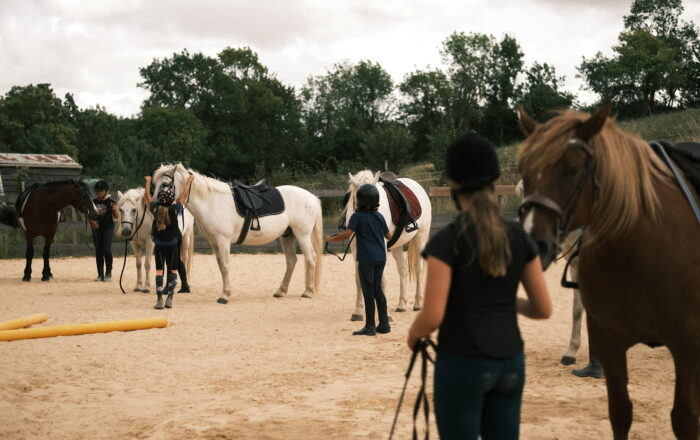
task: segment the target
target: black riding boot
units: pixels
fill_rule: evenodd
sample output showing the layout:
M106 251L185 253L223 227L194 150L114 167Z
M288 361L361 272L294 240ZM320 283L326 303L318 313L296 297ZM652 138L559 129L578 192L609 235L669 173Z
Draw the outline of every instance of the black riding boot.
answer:
M190 290L187 279L187 275L185 266L181 260L180 261L179 259L177 271L178 269L178 274L181 280L181 287L178 291L178 293L190 293Z
M167 291L167 295L165 303L165 308L172 308L172 301L175 287L177 286L177 274L169 273L168 276L168 281L166 291Z
M353 332L353 335L363 335L372 336L376 335L375 318L375 308L374 299L370 297L364 296L365 312L365 326L360 330Z
M163 288L163 276L161 275L156 275L156 284L157 302L155 306L155 309L161 309L163 308L163 304L162 297L164 289Z
M375 330L379 333L389 333L391 330L389 322L387 302L385 297L382 297L376 300L378 313L379 324Z

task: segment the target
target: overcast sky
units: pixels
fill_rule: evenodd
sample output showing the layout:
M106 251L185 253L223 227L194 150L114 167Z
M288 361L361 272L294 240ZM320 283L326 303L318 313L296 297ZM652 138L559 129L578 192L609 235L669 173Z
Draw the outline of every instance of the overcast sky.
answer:
M85 108L101 105L110 113L126 116L136 115L147 93L136 85L140 81L139 68L183 50L214 56L226 47L249 47L257 52L262 63L284 83L299 88L310 75L324 75L336 62L368 60L379 63L398 83L412 70L441 66L439 50L443 41L454 31L491 34L500 40L506 33L516 38L524 53L527 66L534 61L551 63L567 79L566 88L585 98L575 74L583 56L592 57L598 50L608 54L623 26L623 16L629 13L631 0L418 0L276 0L272 1L214 0L197 1L175 0L0 0L0 95L5 95L13 85L50 83L58 97L73 93L79 106ZM684 0L684 18L700 26L700 1Z

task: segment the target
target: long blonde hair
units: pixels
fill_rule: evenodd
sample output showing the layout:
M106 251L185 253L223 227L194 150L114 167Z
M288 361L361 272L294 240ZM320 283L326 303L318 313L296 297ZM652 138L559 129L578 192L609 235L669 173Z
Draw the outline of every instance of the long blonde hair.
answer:
M474 250L474 245L469 238L467 231L470 225L474 227L476 238L476 252L467 264L473 263L475 258L480 268L489 275L493 277L502 277L506 275L508 265L512 257L509 239L502 220L499 206L496 200L494 192L491 187L462 194L468 204L468 209L461 212L457 220L457 237L456 244L463 240Z
M168 227L171 221L169 213L169 206L158 205L156 212L156 228L158 231L162 231Z

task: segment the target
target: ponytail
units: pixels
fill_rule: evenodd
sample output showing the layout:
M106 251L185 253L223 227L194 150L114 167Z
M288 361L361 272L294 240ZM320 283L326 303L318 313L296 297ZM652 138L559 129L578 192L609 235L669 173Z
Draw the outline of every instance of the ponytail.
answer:
M511 254L510 243L500 215L500 208L496 200L493 190L488 188L466 193L469 205L468 209L461 212L457 220L457 243L464 239L473 251L475 246L470 240L467 234L467 230L470 225L474 227L476 239L476 260L480 268L489 275L493 277L502 277L506 275L507 267L511 260ZM474 263L473 259L466 264Z
M156 231L163 231L170 223L169 206L158 205L156 212L156 216L155 220L156 224Z

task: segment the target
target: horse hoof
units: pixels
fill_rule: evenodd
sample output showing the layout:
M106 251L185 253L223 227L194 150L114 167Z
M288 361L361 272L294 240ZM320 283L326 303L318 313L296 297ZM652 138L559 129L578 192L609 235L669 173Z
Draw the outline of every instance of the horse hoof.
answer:
M229 302L228 299L222 297L217 299L217 303L222 304L227 304Z
M300 296L303 298L307 298L309 299L313 297L311 295L307 293L304 293Z
M31 281L31 277L28 277L26 276L22 278L22 281L25 282L29 282Z
M50 279L50 277L48 277L42 276L41 281L44 282L48 282Z
M148 289L142 289L141 292L147 294L151 291Z
M575 357L569 356L563 356L560 361L561 364L566 365L571 365L575 363Z
M283 298L285 294L281 293L278 292L273 294L273 297L278 298Z
M397 307L395 310L396 312L401 313L406 312L406 309L405 308L401 308Z
M351 319L351 321L363 321L363 315L361 314L352 314Z
M419 311L423 308L421 307L419 307L415 306L413 307L413 311Z
M589 377L597 379L605 378L604 373L601 367L592 367L589 363L589 365L582 369L578 369L572 370L572 374L576 375L578 377Z

